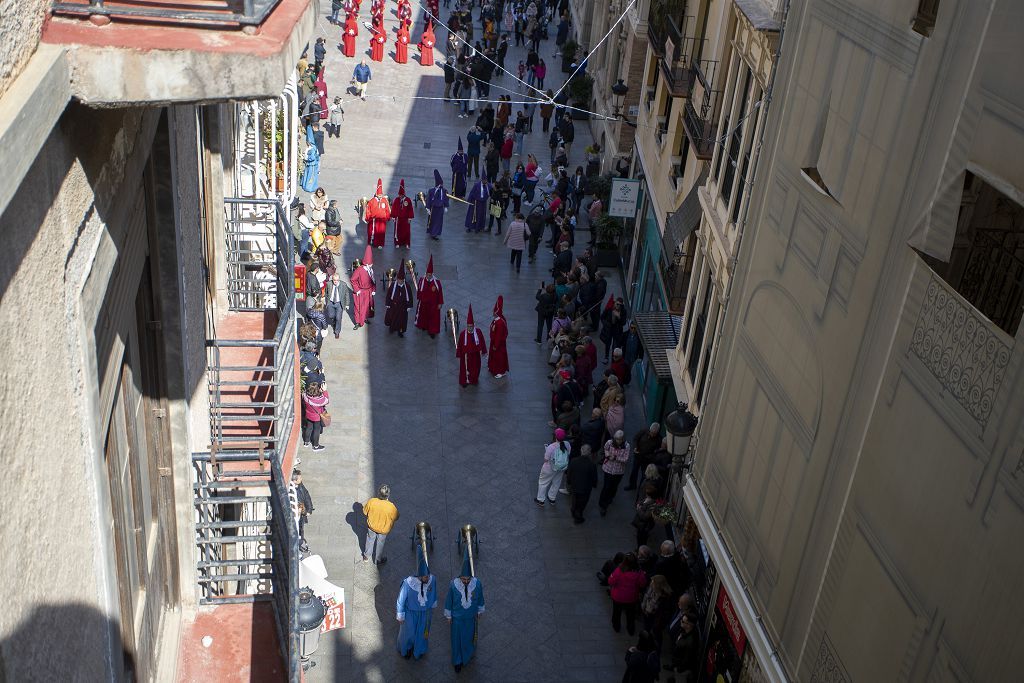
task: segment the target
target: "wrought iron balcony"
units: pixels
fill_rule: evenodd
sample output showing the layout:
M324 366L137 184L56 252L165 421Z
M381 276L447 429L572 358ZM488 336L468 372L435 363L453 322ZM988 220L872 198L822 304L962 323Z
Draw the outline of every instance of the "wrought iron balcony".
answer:
M653 50L661 58L673 63L679 59L679 50L685 36L685 28L687 20L685 16L686 4L685 0L652 0L648 23L648 39Z
M686 133L697 157L703 160L711 159L717 132L717 120L723 91L716 89L715 81L718 65L718 61L700 60L692 63L690 71L693 79L689 96L685 102L683 122Z
M177 24L191 24L219 26L234 25L240 27L261 25L281 0L117 0L110 2L103 0L58 0L52 3L51 11L55 15L87 17L100 24L115 18L121 18L142 21Z

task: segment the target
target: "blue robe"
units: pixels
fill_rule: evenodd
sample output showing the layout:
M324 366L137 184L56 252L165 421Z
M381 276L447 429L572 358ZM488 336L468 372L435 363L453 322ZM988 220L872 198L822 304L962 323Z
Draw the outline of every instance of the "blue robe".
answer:
M432 574L425 588L420 582L419 577L410 576L403 581L396 607L397 617L404 619L400 626L397 643L398 652L403 656L411 650L417 659L427 652L428 646L428 638L433 608L437 605L436 580Z
M447 191L441 186L436 186L428 192L426 203L429 211L428 228L428 232L432 237L436 237L440 235L443 228L445 212L449 206L450 202Z
M482 231L486 226L488 218L488 208L490 192L488 185L482 181L477 181L474 185L467 199L471 204L467 209L467 213L465 221L466 230L478 232Z
M453 174L452 187L454 196L461 198L465 196L467 184L466 181L466 176L468 165L468 157L462 152L456 152L451 158L451 167Z
M477 634L477 616L485 611L482 583L476 578L471 579L468 586L463 585L461 578L457 577L450 584L444 611L445 617L451 619L451 648L453 665L466 665L475 653Z
M308 192L314 192L319 185L318 178L319 178L320 156L315 145L311 145L307 149L305 157L305 164L301 184L302 189Z

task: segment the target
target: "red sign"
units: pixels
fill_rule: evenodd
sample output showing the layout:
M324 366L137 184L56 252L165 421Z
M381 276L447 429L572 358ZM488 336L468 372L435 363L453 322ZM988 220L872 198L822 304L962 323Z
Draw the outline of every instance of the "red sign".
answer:
M734 610L733 606L723 584L720 588L716 603L716 607L723 619L725 627L736 650L737 655L742 655L744 651L746 640L745 633L739 620Z
M304 264L296 264L294 267L294 284L296 295L296 299L299 301L305 301L306 268Z
M327 608L326 615L319 632L324 633L335 630L345 628L345 607L344 602L338 602L333 597L323 602Z

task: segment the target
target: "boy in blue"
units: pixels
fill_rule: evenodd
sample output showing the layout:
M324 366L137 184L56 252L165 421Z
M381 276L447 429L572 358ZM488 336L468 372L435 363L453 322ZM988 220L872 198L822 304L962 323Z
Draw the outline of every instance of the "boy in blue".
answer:
M410 576L403 580L396 608L396 618L401 623L397 644L398 650L406 660L414 655L417 660L427 651L432 612L437 603L436 578L430 574L427 560L421 547L417 546L418 564L417 575Z
M475 652L477 636L477 623L479 615L485 611L483 590L481 582L473 576L467 545L464 551L464 559L460 577L453 579L449 587L444 613L451 626L451 641L452 661L456 672L460 672L463 666L469 662Z

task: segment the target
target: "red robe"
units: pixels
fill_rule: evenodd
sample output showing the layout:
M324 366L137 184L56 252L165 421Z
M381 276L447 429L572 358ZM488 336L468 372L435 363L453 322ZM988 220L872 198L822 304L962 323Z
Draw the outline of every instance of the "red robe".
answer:
M400 21L400 27L408 28L411 27L412 19L411 21L412 11L410 3L406 0L399 0L397 14Z
M386 296L386 304L385 323L390 332L404 333L407 328L408 312L412 305L412 293L407 281L396 277L393 283L389 286Z
M400 193L396 199L392 207L392 216L395 220L395 226L394 245L397 247L409 247L411 242L411 233L410 222L414 217L414 205L412 200L407 196Z
M508 335L507 322L503 316L499 316L494 318L490 326L490 353L488 357L488 370L493 375L500 375L509 372L509 363L506 343Z
M421 41L419 45L420 51L420 62L422 66L429 67L434 66L433 49L436 41L433 30L428 28L421 36Z
M383 20L375 21L373 25L375 30L372 34L371 39L371 60L379 62L383 61L384 53L384 49L386 42L386 35L383 26Z
M481 364L481 355L487 355L487 347L482 330L475 328L471 331L467 329L462 331L459 335L456 354L460 360L459 381L460 386L477 385Z
M351 14L347 17L343 31L343 54L347 57L355 57L355 39L358 34L358 23L354 14Z
M368 242L372 247L379 248L384 246L387 222L391 219L391 210L386 196L375 196L367 203L363 219L367 222Z
M410 35L408 29L404 26L399 29L396 39L395 48L395 62L402 64L406 64L408 60L408 45L410 41Z
M325 80L325 68L323 68L314 84L318 94L318 99L320 107L321 107L320 118L322 120L327 118L329 114L328 105L328 99L327 88Z
M439 334L441 327L441 308L444 302L442 283L436 278L429 282L424 276L419 282L417 289L417 304L415 322L416 327L425 331L432 335Z
M373 317L373 297L375 293L375 280L371 270L365 266L361 266L351 275L350 280L354 294L354 317L356 325L363 325L368 319Z

